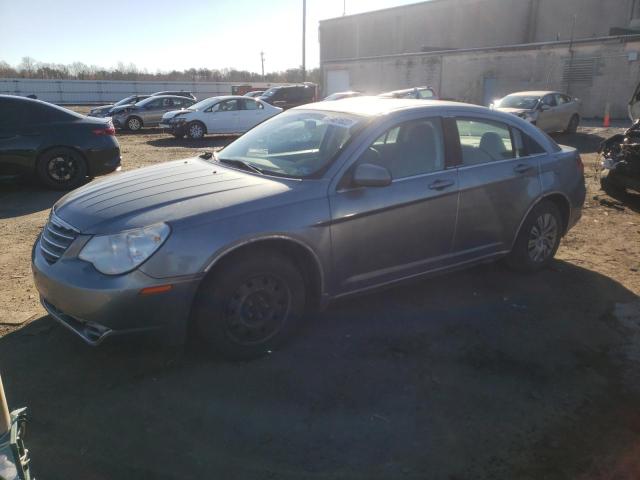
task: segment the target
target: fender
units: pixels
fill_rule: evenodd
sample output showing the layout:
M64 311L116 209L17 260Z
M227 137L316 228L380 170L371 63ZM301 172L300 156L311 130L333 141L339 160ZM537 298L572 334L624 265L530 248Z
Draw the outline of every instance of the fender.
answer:
M567 203L569 210L569 215L567 220L571 218L572 210L571 202L566 194L560 191L549 191L540 196L535 200L532 203L527 210L525 214L521 220L510 246L510 250L512 249L519 235L524 222L534 207L547 198L554 195L559 195L563 197ZM566 232L565 230L563 236Z

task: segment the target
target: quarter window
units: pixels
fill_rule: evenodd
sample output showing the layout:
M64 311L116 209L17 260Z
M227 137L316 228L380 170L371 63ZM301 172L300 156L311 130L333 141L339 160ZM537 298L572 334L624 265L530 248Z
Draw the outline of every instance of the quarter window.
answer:
M496 122L482 120L458 119L456 122L459 135L464 165L473 165L508 159L515 158L513 145L509 129L507 125Z
M246 99L244 101L245 109L248 110L256 110L261 109L264 107L259 103L254 100Z
M439 119L423 119L404 123L388 130L377 139L362 156L357 163L371 163L378 164L387 168L394 179L404 178L437 171L444 169L444 156L443 139L441 123Z

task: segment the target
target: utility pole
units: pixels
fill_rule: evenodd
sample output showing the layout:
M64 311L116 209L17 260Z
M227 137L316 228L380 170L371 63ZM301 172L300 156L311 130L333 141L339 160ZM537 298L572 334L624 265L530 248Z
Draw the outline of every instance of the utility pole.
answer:
M343 16L347 15L346 14L346 0L343 0Z
M302 34L302 81L305 82L306 80L306 0L303 0L303 11Z
M264 51L261 51L260 53L262 69L262 79L264 82L265 78L264 63Z

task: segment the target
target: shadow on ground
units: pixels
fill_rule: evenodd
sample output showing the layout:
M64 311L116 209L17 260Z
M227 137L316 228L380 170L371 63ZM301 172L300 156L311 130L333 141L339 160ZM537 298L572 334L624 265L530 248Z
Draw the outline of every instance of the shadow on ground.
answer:
M8 180L0 182L0 219L19 217L40 211L50 209L57 200L68 192L61 191L49 190L38 185L35 181L24 179L18 179L14 180Z
M138 339L121 340L91 350L46 316L0 340L0 366L12 406L30 406L31 416L29 443L36 473L46 479L182 478L287 479L395 479L566 479L589 473L603 458L606 466L623 454L640 454L640 420L637 394L626 387L623 373L631 361L619 352L631 335L610 315L615 302L635 302L636 296L608 277L558 261L551 270L530 276L518 275L494 265L403 286L341 302L318 314L291 344L265 358L247 363L224 363L190 351L181 356ZM631 465L628 478L638 478L640 471Z

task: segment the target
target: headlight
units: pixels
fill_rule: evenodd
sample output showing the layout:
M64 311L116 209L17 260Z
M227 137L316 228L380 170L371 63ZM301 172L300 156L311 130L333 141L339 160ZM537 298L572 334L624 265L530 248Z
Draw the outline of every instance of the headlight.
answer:
M118 234L95 236L89 240L80 253L79 258L93 264L96 269L102 273L109 275L116 275L128 272L136 268L157 251L170 234L170 227L164 223L160 223L151 226L125 231Z
M187 121L187 119L186 118L182 116L177 116L179 117L175 117L171 120L176 123L183 123Z

